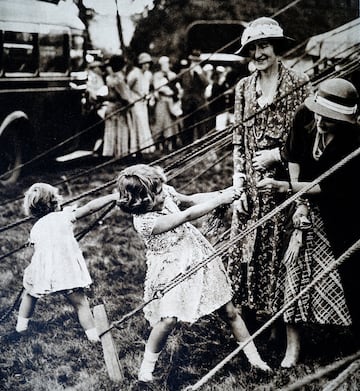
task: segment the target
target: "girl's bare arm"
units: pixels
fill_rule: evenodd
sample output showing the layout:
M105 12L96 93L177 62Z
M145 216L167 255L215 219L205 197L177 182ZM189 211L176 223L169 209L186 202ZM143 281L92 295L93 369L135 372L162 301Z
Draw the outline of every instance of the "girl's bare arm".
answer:
M75 215L77 219L92 213L100 209L106 205L119 199L119 195L118 193L114 193L101 197L97 198L89 202L83 206L76 209L75 211Z
M212 193L212 197L207 201L193 206L183 211L163 216L157 218L152 232L154 234L159 234L170 230L186 222L199 218L208 213L217 207L223 204L228 204L232 202L234 196L234 192L233 188L229 188L223 191Z
M176 191L176 196L180 203L188 206L192 206L200 204L207 202L211 200L219 194L219 192L217 191L212 191L214 192L199 193L188 195L177 192Z

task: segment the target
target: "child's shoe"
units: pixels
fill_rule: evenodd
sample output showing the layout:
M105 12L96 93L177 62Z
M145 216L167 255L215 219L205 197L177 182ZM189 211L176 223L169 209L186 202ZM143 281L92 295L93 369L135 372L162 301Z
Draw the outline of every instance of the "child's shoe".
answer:
M95 327L87 330L85 330L85 333L89 341L94 342L99 342L100 340L99 336L98 335L97 329Z
M149 382L153 381L153 376L152 374L154 370L156 362L157 361L160 354L160 352L156 353L154 353L150 351L145 348L145 350L143 360L141 365L140 368L138 376L138 380L144 382Z
M27 331L28 327L29 320L30 320L29 318L25 318L20 316L18 316L16 327L16 331L19 333L23 333Z

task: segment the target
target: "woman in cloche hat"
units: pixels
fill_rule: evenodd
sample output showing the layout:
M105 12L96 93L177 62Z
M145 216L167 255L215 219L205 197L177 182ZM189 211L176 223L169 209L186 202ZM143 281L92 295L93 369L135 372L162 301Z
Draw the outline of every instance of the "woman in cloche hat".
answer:
M297 107L304 101L311 89L308 76L286 68L282 63L279 56L288 46L291 39L285 36L278 22L268 17L261 17L250 23L243 32L239 52L242 56L248 56L254 64L255 70L251 75L240 80L235 89L235 124L233 141L234 145L234 185L243 190L241 198L234 207L231 230L232 238L253 225L282 201L283 197L269 193L265 194L259 192L255 184L265 176L287 178L287 174L281 153ZM277 276L281 257L284 232L285 212L282 212L239 241L230 251L228 271L232 280L236 303L242 306L245 315L254 317L259 312L269 316L273 315L273 305Z
M357 177L360 171L360 159L358 155L310 190L296 202L296 209L292 218L293 230L288 249L284 257L283 274L280 279L284 293L282 306L290 301L322 271L332 263L360 238L360 208ZM283 193L299 191L360 146L360 130L356 123L359 96L355 88L349 81L339 78L333 78L321 83L316 94L307 98L297 111L291 131L284 150L284 156L288 162L290 177L290 182L267 178L260 181L258 185L259 190ZM287 367L296 364L299 355L300 345L298 324L306 322L326 324L347 325L352 321L355 345L359 343L360 321L358 299L359 295L358 278L360 267L360 256L358 250L340 266L339 271L333 271L316 286L309 294L302 297L283 314L288 326L288 349L284 360ZM302 223L306 221L312 225L305 230Z

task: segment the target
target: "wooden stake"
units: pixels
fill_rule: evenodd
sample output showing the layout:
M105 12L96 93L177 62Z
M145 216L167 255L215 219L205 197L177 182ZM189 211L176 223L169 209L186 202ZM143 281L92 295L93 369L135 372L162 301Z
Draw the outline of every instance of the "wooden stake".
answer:
M101 340L105 362L110 379L114 381L121 381L124 377L121 365L118 356L116 348L112 337L111 332L108 332L102 336ZM99 334L108 329L109 328L109 324L104 304L95 306L93 311L96 327Z

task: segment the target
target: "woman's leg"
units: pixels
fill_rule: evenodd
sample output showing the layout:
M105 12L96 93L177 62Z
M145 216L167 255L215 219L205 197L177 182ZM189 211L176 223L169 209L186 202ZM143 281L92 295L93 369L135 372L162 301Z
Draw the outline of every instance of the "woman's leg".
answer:
M238 311L231 301L226 304L220 308L219 313L222 318L230 325L232 332L236 340L240 343L244 342L248 339L250 335L246 326ZM254 367L257 367L263 370L271 370L267 363L262 360L259 354L253 341L252 341L246 345L243 350L249 361Z
M139 372L138 379L141 381L148 382L153 380L152 372L154 371L155 365L160 353L166 342L169 335L174 328L176 324L177 320L174 316L170 318L165 318L160 321L155 325L151 331L149 338L146 345L143 360Z
M90 341L99 341L98 334L95 325L93 316L89 305L88 300L83 290L78 290L66 296L68 300L73 306L78 316L79 321L84 330L87 336Z
M29 294L30 293L25 292L22 299L19 309L18 319L17 320L16 331L18 332L22 332L27 330L29 320L33 314L37 300L38 299L34 297Z
M300 336L299 331L297 326L288 324L286 325L287 341L287 347L285 356L281 363L281 367L288 368L294 366L297 362L299 357L300 349Z

